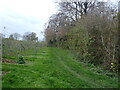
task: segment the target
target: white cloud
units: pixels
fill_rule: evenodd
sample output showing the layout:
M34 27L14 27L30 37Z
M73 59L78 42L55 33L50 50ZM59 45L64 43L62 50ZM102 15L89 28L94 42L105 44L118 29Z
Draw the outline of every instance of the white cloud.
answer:
M49 17L53 14L56 13L56 9L54 8L56 8L54 3L53 0L0 0L0 20L3 22L0 22L1 26L0 24L0 29L2 29L2 27L6 26L6 30L3 32L6 34L10 34L16 32L21 33L19 34L24 34L25 32L30 31L36 32L39 36L40 38L44 38L43 37L41 34L40 36L40 32L43 31L43 27L45 22L47 22Z

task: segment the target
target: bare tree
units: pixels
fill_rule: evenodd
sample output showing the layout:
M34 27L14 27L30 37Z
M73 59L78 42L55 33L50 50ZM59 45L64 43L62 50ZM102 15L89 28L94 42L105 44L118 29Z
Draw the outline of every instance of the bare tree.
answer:
M60 12L64 12L68 17L69 15L69 19L70 17L73 21L77 21L76 20L84 15L86 15L89 11L89 14L91 10L92 11L95 6L95 5L97 1L98 0L93 0L88 2L87 0L84 2L81 0L77 0L77 2L60 2L58 3L60 8L59 10Z
M19 40L21 36L19 33L14 33L12 34L15 40Z

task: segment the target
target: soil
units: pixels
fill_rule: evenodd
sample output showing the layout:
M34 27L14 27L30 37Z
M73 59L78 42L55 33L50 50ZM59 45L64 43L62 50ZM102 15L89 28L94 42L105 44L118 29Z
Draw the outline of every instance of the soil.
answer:
M16 61L4 59L3 61L2 59L2 63L10 63L17 64Z

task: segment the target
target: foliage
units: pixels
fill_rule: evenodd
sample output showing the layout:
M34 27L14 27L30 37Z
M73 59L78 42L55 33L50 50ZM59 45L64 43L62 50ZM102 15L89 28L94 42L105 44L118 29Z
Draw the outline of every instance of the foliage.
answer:
M23 56L19 56L17 62L17 63L21 64L25 64L25 62Z
M32 32L26 32L23 36L23 40L30 41L38 41L38 36L37 38L36 33Z
M46 26L45 35L46 41L49 47L50 46L54 46L72 50L73 51L75 52L76 56L80 61L92 63L95 65L100 65L104 67L104 69L114 72L117 72L118 67L117 52L117 45L118 41L117 28L118 19L117 18L117 9L109 6L108 3L102 2L97 2L93 3L89 2L70 2L72 3L66 2L62 2L64 3L59 3L60 10L58 14L54 15L54 17L50 18L47 28ZM84 6L88 5L88 7L90 3L90 7L85 8ZM111 63L115 63L115 66L111 66ZM62 13L62 15L58 15L61 13ZM64 16L64 20L63 17L60 16ZM66 23L67 21L67 25L65 25ZM79 11L82 10L81 12ZM77 17L76 15L77 13Z
M14 40L14 38L12 34L9 36L9 39Z
M14 33L9 36L9 38L13 40L19 40L21 36L19 33Z

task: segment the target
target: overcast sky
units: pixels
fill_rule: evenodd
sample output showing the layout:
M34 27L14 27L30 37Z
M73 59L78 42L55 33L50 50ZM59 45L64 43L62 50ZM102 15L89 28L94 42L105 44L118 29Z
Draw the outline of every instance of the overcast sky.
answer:
M41 34L41 31L45 30L44 29L44 25L49 19L49 18L51 15L56 13L57 11L56 6L54 2L56 0L0 0L0 30L8 37L9 34L14 33L16 32L21 34L22 35L26 32L33 32L37 33L37 35L41 41L43 39L43 35ZM5 26L7 28L3 31L3 27ZM117 0L113 0L111 1L115 1Z
M21 34L22 35L26 32L34 32L38 34L36 35L40 38L38 39L43 39L43 35L41 35L41 31L43 31L44 25L48 20L51 15L56 13L57 9L56 11L56 6L54 2L52 1L54 0L0 0L0 31L1 29L6 36L7 34L7 36L12 33L15 33L16 32ZM3 28L4 26L7 28L3 31Z

